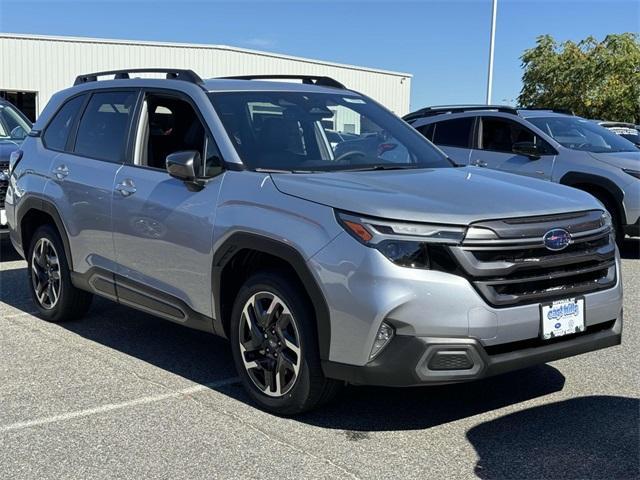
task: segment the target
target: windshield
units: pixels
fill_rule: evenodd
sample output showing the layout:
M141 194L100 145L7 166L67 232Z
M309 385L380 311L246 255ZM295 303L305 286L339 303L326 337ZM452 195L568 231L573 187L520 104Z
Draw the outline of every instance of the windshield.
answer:
M555 139L559 143L565 147L572 149L598 153L631 152L638 150L631 142L603 127L588 120L576 117L559 117L541 117L527 118L527 120Z
M31 128L30 122L16 109L13 106L0 104L0 140L7 140L20 142L24 139Z
M237 92L210 93L210 98L238 154L247 167L254 169L296 171L323 171L410 168L439 168L452 166L445 156L418 133L401 120L374 103L360 97L341 94L311 93L305 92L249 91Z

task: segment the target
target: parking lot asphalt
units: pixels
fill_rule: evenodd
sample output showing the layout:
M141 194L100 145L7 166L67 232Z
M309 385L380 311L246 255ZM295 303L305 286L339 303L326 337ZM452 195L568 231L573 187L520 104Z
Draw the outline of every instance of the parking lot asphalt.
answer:
M80 321L53 325L35 318L27 287L25 263L5 244L0 256L0 479L139 478L422 478L623 479L640 477L640 355L640 262L637 241L628 241L624 251L625 322L622 345L470 384L424 388L400 389L348 387L334 404L297 418L281 419L256 409L238 384L228 345L224 340L166 322L97 298L87 318Z

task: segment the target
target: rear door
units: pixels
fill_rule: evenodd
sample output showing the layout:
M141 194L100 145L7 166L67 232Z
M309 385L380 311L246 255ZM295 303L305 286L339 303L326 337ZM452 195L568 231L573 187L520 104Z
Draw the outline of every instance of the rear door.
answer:
M73 257L73 267L76 272L84 273L92 267L99 267L111 271L115 270L115 252L113 242L111 215L111 199L115 176L124 163L130 126L138 95L137 90L99 90L67 101L70 115L78 106L81 113L74 117L71 133L62 143L59 137L64 131L59 129L55 118L45 130L43 140L47 148L63 147L52 161L49 181L45 188L45 196L53 200L60 213L66 228ZM60 119L66 126L69 119L63 114Z
M492 116L483 116L478 123L476 136L477 140L476 147L471 153L470 164L476 166L490 168L537 178L550 180L555 159L555 150L545 141L524 125L518 122L500 117ZM542 155L536 159L513 152L514 146L518 142L533 142L540 148Z
M472 117L461 118L439 121L417 128L424 136L435 144L441 149L458 165L468 165L472 146L475 119Z
M118 171L113 188L113 228L119 275L117 282L119 300L173 321L186 322L191 319L190 309L207 316L212 317L211 270L213 227L218 193L223 179L220 154L214 141L194 102L184 93L168 90L146 90L144 94L136 129L134 160ZM191 185L170 176L165 167L167 155L180 151L198 151L204 162L200 174L207 182L202 188ZM210 322L206 325L196 318L193 328L211 328Z

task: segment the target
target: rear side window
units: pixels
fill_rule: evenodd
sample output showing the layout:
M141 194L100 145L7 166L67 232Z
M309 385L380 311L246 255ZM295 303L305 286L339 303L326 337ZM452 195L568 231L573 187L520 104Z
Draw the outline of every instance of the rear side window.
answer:
M46 148L57 150L64 150L72 127L76 117L85 100L85 96L81 95L73 98L64 104L62 108L55 115L48 125L43 136L43 142Z
M122 161L126 143L128 129L135 105L137 96L136 92L105 92L93 94L87 106L79 124L74 151L76 154L102 160L117 162Z
M471 138L473 126L473 118L469 117L444 121L435 123L435 128L433 134L433 142L438 145L466 148L471 148Z

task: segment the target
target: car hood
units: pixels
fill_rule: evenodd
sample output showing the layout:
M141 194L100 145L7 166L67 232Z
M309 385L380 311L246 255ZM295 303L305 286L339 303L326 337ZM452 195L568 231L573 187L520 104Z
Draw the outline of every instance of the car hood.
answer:
M570 212L601 208L600 204L592 197L582 191L545 181L474 167L358 172L339 172L308 174L271 174L275 185L283 193L350 212L390 219L448 224L467 225L475 221Z
M19 148L19 143L9 140L0 140L0 162L5 163L9 161L10 155L11 153Z
M606 153L588 153L595 159L616 167L640 171L640 149L636 152L628 152Z

